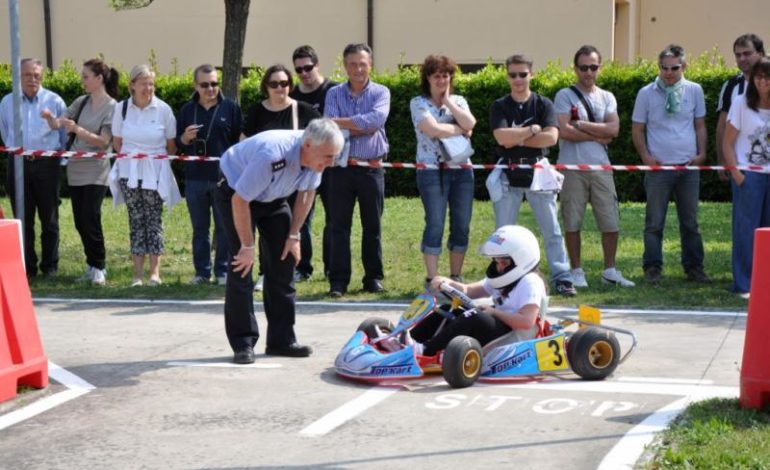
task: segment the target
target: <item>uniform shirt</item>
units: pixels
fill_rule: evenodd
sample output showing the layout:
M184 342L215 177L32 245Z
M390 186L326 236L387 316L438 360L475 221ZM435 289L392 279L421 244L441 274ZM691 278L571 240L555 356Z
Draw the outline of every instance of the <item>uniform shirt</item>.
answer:
M676 165L688 163L698 152L697 139L694 124L695 119L703 118L706 113L704 94L700 85L682 78L683 84L683 89L680 112L669 116L665 110L666 94L655 81L647 85L638 92L632 117L633 123L646 124L646 140L649 153L664 165Z
M417 139L417 150L416 161L419 163L434 164L438 163L441 156L441 152L438 146L437 139L429 137L416 127L429 116L433 116L437 123L448 123L453 124L457 121L446 106L436 107L432 100L428 97L421 95L412 99L410 103L410 108L412 120L414 126ZM467 102L464 97L457 95L451 95L450 98L458 107L465 110L469 109Z
M390 92L388 88L382 85L369 81L361 93L357 96L353 96L348 82L337 85L329 89L326 98L324 116L331 118L350 118L361 130L372 131L372 133L350 138L350 156L361 159L372 159L388 154L389 146L385 130L385 125L390 109Z
M756 112L747 106L745 95L740 95L733 101L726 121L739 131L735 143L735 152L738 165L763 165L766 169L770 167L770 144L766 138L770 133L770 110L758 108Z
M55 93L41 87L36 95L30 99L22 93L21 113L23 142L19 145L15 140L13 100L13 94L7 94L0 103L0 135L6 147L22 147L29 150L58 150L63 149L66 143L66 137L64 129L52 130L45 119L41 117L41 110L48 109L56 118L60 117L66 108L64 101Z
M606 147L601 143L594 141L575 142L560 138L558 163L567 164L589 164L600 165L609 164L609 160ZM617 103L615 97L611 92L595 87L592 93L582 93L590 107L596 123L604 123L607 115L617 114ZM588 114L580 99L571 88L563 88L557 93L554 102L556 113L570 115L573 106L577 107L578 115L581 121L589 121Z
M303 141L303 131L283 130L271 130L260 133L237 144L226 151L221 160L220 167L230 187L242 198L247 201L268 202L287 197L296 191L306 191L313 190L319 186L322 175L300 165L300 152Z

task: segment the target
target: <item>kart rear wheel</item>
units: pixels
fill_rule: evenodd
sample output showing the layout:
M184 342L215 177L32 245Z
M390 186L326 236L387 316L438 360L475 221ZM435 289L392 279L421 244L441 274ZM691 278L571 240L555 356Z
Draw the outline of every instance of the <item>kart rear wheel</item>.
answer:
M374 327L378 327L381 332L387 334L393 331L394 328L393 323L386 319L378 317L370 317L365 320L358 326L357 331L361 331L365 333L370 340L375 339L379 336Z
M483 359L481 346L476 339L466 336L459 336L452 339L445 350L442 363L442 368L443 376L447 383L453 388L464 388L473 385L481 373Z
M618 340L613 332L594 327L589 327L576 332L569 340L567 346L567 355L573 371L582 378L586 380L603 380L614 372L619 362L620 354L620 346Z

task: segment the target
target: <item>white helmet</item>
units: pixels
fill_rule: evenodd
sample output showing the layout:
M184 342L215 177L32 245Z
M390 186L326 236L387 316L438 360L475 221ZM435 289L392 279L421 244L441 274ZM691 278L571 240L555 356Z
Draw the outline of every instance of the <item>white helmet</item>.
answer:
M479 254L490 257L509 257L512 261L511 266L502 273L497 272L494 259L491 263L486 273L489 285L494 288L499 289L513 284L537 266L540 260L540 250L538 242L534 234L527 228L516 225L507 225L498 228L480 248Z

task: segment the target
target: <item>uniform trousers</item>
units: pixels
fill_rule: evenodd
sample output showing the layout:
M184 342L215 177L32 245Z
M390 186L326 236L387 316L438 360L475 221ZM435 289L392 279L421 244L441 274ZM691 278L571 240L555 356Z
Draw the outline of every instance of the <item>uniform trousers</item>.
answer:
M258 230L261 246L265 249L264 262L264 280L263 301L267 324L267 339L266 346L273 348L283 348L296 341L294 330L295 316L295 289L293 279L295 260L290 254L283 261L280 258L288 236L292 217L291 211L285 198L267 202L252 201L249 205L251 216L251 231ZM259 337L259 331L254 312L253 289L254 285L251 268L247 273L233 272L232 261L228 268L224 309L226 333L233 352L254 347ZM217 202L219 206L231 261L241 248L241 243L235 227L231 202L234 191L223 180L217 194Z

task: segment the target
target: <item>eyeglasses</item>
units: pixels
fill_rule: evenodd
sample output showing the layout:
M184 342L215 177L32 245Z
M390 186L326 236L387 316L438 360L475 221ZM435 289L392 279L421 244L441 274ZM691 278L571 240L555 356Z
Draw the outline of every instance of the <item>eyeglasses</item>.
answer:
M754 76L754 80L757 81L770 81L770 75L766 75L758 74Z
M590 65L581 65L575 66L582 72L586 72L589 70L593 72L597 71L600 67L601 66L596 64L592 64Z
M215 88L219 86L219 82L214 81L212 82L204 82L198 83L199 86L204 89L213 88Z
M314 69L316 64L309 64L307 65L295 67L295 72L298 74L305 73L309 73Z
M270 81L267 83L268 87L273 89L284 88L289 87L290 83L288 80L282 80L280 81Z
M531 73L529 72L508 72L508 76L513 79L518 78L525 78Z
M679 71L682 67L681 63L680 65L667 66L663 65L659 65L659 67L662 71L667 72L674 72Z

